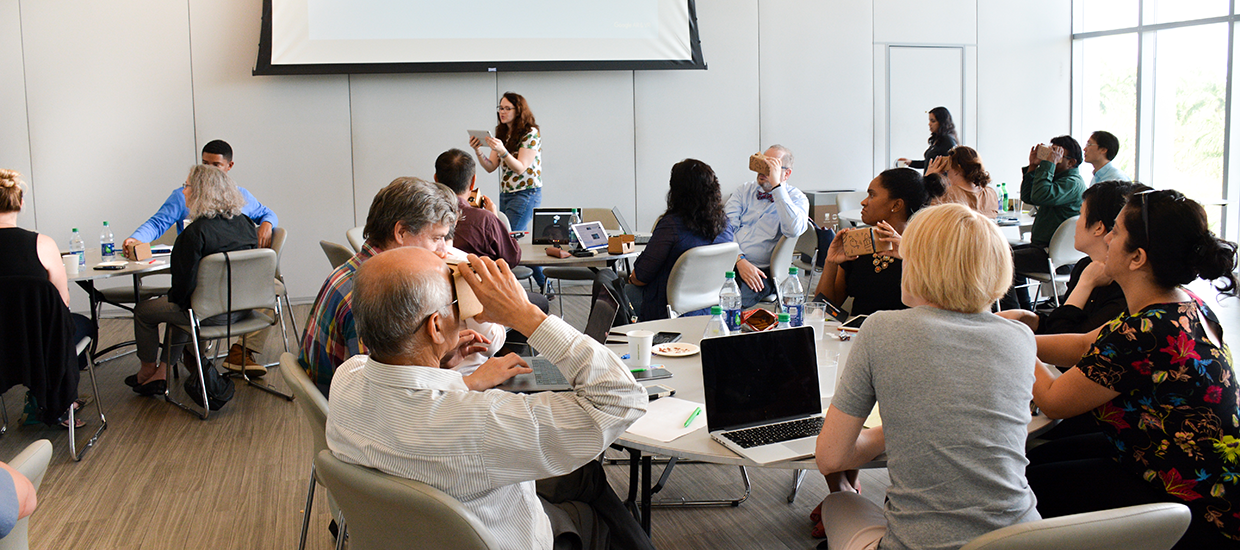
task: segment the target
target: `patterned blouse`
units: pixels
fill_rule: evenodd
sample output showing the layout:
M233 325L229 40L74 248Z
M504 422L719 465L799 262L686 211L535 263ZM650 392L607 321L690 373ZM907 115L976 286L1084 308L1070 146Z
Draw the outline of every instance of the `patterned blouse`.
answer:
M1124 314L1104 325L1098 338L1078 366L1088 379L1121 394L1093 411L1108 439L1114 444L1119 463L1159 489L1189 505L1195 515L1220 529L1225 536L1240 540L1240 418L1236 417L1240 393L1232 376L1231 355L1225 344L1221 349L1207 339L1201 317L1217 323L1212 313L1194 297L1194 301L1149 305L1134 315Z
M511 193L527 189L542 187L541 176L541 140L538 128L531 128L529 132L524 136L518 145L518 149L532 149L536 152L533 162L521 173L514 172L503 160L500 161L501 179L501 192L506 193ZM518 155L519 151L510 151L511 155Z

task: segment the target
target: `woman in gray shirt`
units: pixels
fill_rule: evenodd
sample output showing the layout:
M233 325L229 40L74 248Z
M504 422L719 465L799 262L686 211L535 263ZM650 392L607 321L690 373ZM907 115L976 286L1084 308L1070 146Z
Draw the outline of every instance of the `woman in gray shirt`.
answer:
M902 297L909 310L876 312L860 328L817 442L816 458L819 469L830 478L872 460L885 451L892 483L884 510L846 489L828 494L821 507L822 524L831 549L956 549L982 534L1012 524L1039 519L1034 495L1026 483L1024 451L1033 381L1029 366L1035 362L1036 344L1028 326L990 314L988 307L1004 294L1011 280L1012 264L1008 245L996 226L984 216L956 203L921 210L911 221L898 249L904 258ZM863 430L863 421L879 402L883 426Z

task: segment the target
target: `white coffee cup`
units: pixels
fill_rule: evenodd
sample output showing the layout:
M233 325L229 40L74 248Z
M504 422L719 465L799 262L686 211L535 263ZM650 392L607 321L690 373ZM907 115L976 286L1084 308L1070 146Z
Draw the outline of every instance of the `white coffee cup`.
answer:
M909 167L909 163L905 161L902 160L898 160L896 164L897 168L905 168Z
M65 269L66 275L71 277L79 275L79 258L77 254L68 254L66 255L62 255L62 259Z
M651 356L654 332L646 330L633 330L626 333L629 339L629 365L633 368L649 368L651 361Z

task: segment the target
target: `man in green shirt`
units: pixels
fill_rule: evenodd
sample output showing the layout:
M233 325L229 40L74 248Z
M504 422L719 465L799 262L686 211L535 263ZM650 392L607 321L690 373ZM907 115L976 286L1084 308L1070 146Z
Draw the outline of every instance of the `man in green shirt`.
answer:
M1053 235L1062 222L1079 214L1085 183L1078 170L1083 158L1081 146L1072 136L1064 135L1052 139L1050 147L1039 144L1030 149L1029 166L1022 168L1023 175L1020 196L1023 202L1037 207L1037 214L1033 225L1029 244L1019 245L1013 248L1015 271L1019 273L1026 272L1047 272L1049 258L1047 250ZM1004 299L1003 309L1017 306L1029 310L1032 306L1026 289L1014 290L1016 302L1010 292ZM1015 285L1024 284L1025 278L1017 275Z

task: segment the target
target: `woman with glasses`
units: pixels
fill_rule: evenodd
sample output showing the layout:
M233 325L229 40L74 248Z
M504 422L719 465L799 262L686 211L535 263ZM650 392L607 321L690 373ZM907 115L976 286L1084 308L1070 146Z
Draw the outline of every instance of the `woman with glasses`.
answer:
M928 111L928 126L931 134L927 141L929 146L925 152L923 160L918 161L905 158L897 159L908 167L918 169L927 169L932 161L937 158L948 154L958 143L956 129L949 111L946 107L940 106Z
M1123 289L1128 312L1088 334L1038 336L1038 358L1054 365L1076 365L1062 375L1038 361L1035 366L1034 403L1051 418L1066 418L1091 412L1102 432L1058 439L1030 450L1027 477L1038 498L1039 512L1048 517L1155 502L1184 502L1192 511L1192 523L1176 548L1240 548L1240 411L1230 352L1224 344L1221 325L1201 300L1181 287L1199 278L1214 281L1221 294L1236 295L1236 244L1218 239L1209 231L1203 207L1174 190L1152 190L1132 195L1107 237L1106 272Z
M498 123L495 129L495 137L487 138L485 143L471 136L470 143L482 167L489 173L499 167L501 174L501 191L498 208L508 217L513 231L525 231L532 218L533 209L541 204L541 140L538 126L525 98L513 92L505 92L502 97L497 108ZM484 145L490 148L489 154L483 155L479 149Z

